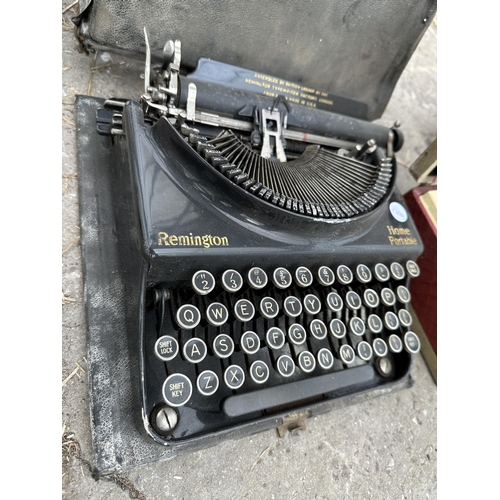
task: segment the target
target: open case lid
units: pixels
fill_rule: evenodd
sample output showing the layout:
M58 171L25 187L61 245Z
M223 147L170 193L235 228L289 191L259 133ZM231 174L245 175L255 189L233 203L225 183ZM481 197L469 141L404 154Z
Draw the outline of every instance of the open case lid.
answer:
M382 115L401 74L436 12L436 0L387 0L383 2L363 2L359 0L316 0L312 1L250 0L243 2L212 0L185 2L173 0L150 0L146 2L124 2L120 0L80 0L80 13L75 19L77 37L87 50L103 49L143 57L145 52L144 27L149 30L152 55L160 60L164 44L170 39L179 39L182 44L182 62L187 71L194 70L199 58L203 57L245 68L360 102L366 104L366 120L372 121Z

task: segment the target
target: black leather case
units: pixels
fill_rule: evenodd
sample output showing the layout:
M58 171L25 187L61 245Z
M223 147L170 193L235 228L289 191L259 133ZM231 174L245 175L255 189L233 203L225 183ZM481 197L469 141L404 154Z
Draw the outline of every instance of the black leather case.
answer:
M228 2L221 0L208 0L193 2L174 0L127 1L117 0L80 0L80 13L75 19L78 37L86 50L103 49L142 56L145 51L144 26L150 31L152 56L160 58L165 41L178 38L182 44L182 63L193 70L199 57L205 57L243 67L366 103L368 107L367 119L371 121L381 116L390 98L399 77L436 12L436 0L389 0L382 2L369 2L346 0L285 1L279 0L252 0Z

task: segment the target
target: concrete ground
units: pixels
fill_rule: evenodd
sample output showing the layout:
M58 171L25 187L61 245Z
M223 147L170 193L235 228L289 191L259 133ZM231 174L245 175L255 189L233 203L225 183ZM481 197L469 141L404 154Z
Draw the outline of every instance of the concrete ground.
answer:
M437 499L437 388L421 355L417 355L411 374L416 383L411 388L307 420L307 430L279 438L274 430L163 462L140 467L125 474L95 481L89 473L92 457L88 387L86 368L87 345L84 313L78 203L74 105L75 95L139 97L142 90L141 65L107 52L101 52L88 56L79 52L70 19L76 12L73 6L62 14L62 251L62 436L63 444L62 467L62 499L124 499L129 498L164 499L232 499L237 498L296 499ZM437 22L435 18L401 77L384 116L378 122L388 126L399 120L405 136L405 145L397 157L407 168L436 137L436 66ZM406 168L402 168L397 182L404 192L415 184ZM64 10L72 2L62 2Z

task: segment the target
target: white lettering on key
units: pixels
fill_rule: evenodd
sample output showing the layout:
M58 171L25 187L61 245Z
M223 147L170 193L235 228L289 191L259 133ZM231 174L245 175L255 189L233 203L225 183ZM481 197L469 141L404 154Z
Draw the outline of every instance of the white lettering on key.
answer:
M188 309L184 311L184 317L185 321L189 322L190 323L194 322L194 315L192 311ZM190 315L190 320L187 316L188 312Z
M222 318L223 316L223 312L222 308L217 309L213 308L211 310L213 316L215 320L218 318Z
M315 307L316 300L314 299L308 299L308 301L311 307L311 310L316 310L316 305Z
M208 376L205 376L207 377L204 377L207 382L206 381L205 389L210 389L214 386L209 385L210 379L212 377Z
M236 379L237 382L239 382L239 380L237 376L238 372L236 371L233 372L231 369L230 371L232 375L231 382Z
M226 352L229 348L229 347L226 342L228 341L224 338L221 338L219 341L219 345L222 346L220 350L224 352Z
M192 358L195 353L199 355L201 354L196 344L193 344L192 350L191 352L191 356Z
M283 370L286 374L288 371L288 367L289 363L288 360L284 361L285 360L281 360L281 364L282 368L284 368ZM285 364L286 361L286 366Z

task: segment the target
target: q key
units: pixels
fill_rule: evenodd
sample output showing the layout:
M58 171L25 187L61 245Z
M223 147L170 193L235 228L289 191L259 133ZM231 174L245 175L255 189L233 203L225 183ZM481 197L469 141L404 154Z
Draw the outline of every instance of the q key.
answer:
M180 328L189 330L195 328L199 323L201 319L201 314L198 308L190 304L185 304L178 309L175 317L176 321Z

